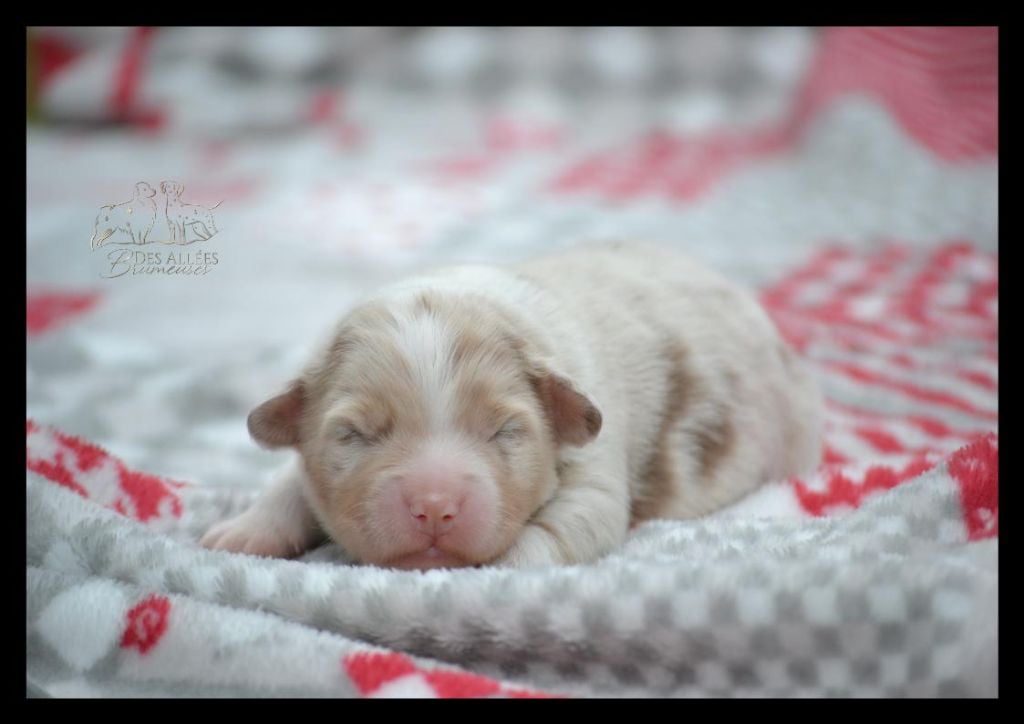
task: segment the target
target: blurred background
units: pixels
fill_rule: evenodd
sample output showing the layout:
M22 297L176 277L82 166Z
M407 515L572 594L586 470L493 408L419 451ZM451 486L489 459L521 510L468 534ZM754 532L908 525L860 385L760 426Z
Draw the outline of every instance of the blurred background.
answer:
M434 253L476 254L478 245L467 223L486 213L488 246L507 250L535 231L551 236L553 227L525 218L526 188L572 184L573 170L629 139L625 155L660 156L661 166L701 168L701 159L688 159L671 148L674 135L754 129L771 125L786 114L815 48L815 31L804 28L40 28L30 31L30 201L108 203L155 174L175 174L187 181L186 197L199 204L223 201L228 215L255 201L269 213L231 220L231 229L247 238L271 238L280 247L302 234L302 245L343 254L345 263L400 261L427 247ZM569 237L648 232L662 221L622 226L576 216L565 207L555 211L560 235ZM92 173L102 163L102 178L89 178L87 197L77 172Z
M590 108L616 106L624 119L686 130L723 123L764 121L780 111L785 94L801 79L813 48L815 31L807 28L529 28L40 28L30 31L34 108L40 120L79 124L128 122L210 139L235 137L239 134L280 134L307 130L310 122L330 119L327 97L343 89L353 109L369 113L401 100L402 105L444 103L468 111L529 113L553 123L571 121L583 127Z
M28 28L27 235L29 414L105 445L140 468L185 479L236 484L266 469L272 453L254 449L244 429L245 412L293 375L324 328L363 293L394 276L446 261L505 261L596 239L644 238L671 244L758 288L776 282L827 244L871 251L896 241L914 248L963 239L991 253L997 249L997 33L995 28L470 28L37 28ZM216 253L218 262L203 275L156 273L148 262L110 280L109 247L89 248L99 208L129 201L138 182L150 184L162 209L161 181L178 181L185 202L215 207L217 234L181 250Z

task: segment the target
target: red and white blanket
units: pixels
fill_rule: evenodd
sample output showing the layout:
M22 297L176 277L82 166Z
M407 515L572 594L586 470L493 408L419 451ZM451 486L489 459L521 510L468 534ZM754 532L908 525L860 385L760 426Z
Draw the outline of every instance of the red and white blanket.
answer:
M147 129L100 134L31 129L28 137L27 674L30 694L57 696L997 696L998 489L997 38L995 29L831 29L818 35L782 110L767 120L701 125L691 97L637 105L634 115L598 112L564 96L520 96L501 110L471 101L453 108L437 90L412 115L373 81L354 82L347 96L313 93L302 130L280 138L213 139L178 118L177 93L195 92L202 75L173 76L140 56L173 52L175 36L131 31L96 53L50 61L42 100L76 78L112 101L98 109L62 94L49 102L68 117L103 114ZM753 286L781 331L816 369L828 398L825 459L815 473L767 485L733 507L699 521L656 521L636 529L625 548L594 565L532 572L490 570L403 572L353 566L331 545L291 562L208 552L194 542L207 526L243 507L281 458L252 446L243 429L246 410L285 380L338 310L365 289L400 272L451 259L503 259L608 236L641 236L675 244ZM181 180L196 204L218 202L218 235L184 249L218 254L204 275L132 272L110 279L106 250L88 248L97 209L165 179Z

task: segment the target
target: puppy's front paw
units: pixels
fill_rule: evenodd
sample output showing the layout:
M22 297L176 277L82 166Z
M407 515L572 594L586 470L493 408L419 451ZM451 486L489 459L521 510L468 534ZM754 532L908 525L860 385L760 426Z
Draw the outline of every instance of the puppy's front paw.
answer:
M276 522L263 515L249 510L234 518L219 522L208 530L199 541L200 545L211 550L223 550L261 556L285 558L293 557L303 552L308 547L308 542L302 533L290 532Z
M523 530L519 537L510 549L493 561L492 565L503 567L524 568L558 565L567 563L566 556L559 541L546 529L530 523Z

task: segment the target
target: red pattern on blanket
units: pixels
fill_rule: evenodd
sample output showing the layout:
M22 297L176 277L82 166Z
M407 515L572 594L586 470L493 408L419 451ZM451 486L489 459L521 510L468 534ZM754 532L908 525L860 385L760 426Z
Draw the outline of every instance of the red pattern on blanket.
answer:
M57 328L75 317L92 309L99 301L102 295L98 292L78 292L48 290L31 292L27 296L27 334L36 335Z
M763 302L782 331L819 371L828 396L824 461L815 474L790 481L788 488L802 516L838 515L932 470L950 475L959 491L966 540L998 537L998 354L996 257L957 241L923 255L896 244L868 253L830 246L761 294ZM790 116L779 125L742 134L714 132L689 138L658 131L569 164L552 184L559 193L589 192L621 202L652 194L691 203L744 165L779 154L797 145L810 120L834 100L857 93L875 98L915 142L948 162L990 160L998 151L996 28L846 28L825 31L811 73ZM31 421L26 424L28 469L82 496L147 524L179 518L184 513L179 482L134 470L98 446ZM364 651L344 657L341 668L362 696L546 696L510 687L480 675L420 666L402 654ZM558 133L509 127L494 125L482 149L447 157L430 168L445 178L478 181L521 151L543 151L559 144ZM28 295L28 335L50 331L96 306L99 294L55 290ZM153 595L128 610L120 646L146 654L153 651L170 626L170 599ZM160 115L143 113L136 103L144 32L125 45L119 85L111 106L126 119L159 124ZM345 121L334 100L316 97L310 105L310 121L335 129L339 145L347 149L364 141L366 129ZM232 146L215 146L205 160L212 169ZM241 181L237 198L251 197L258 181ZM220 191L201 194L190 185L197 198L216 201L228 196Z
M26 455L27 469L102 505L144 523L157 522L170 518L180 518L182 514L182 502L175 490L186 485L186 483L131 469L122 461L99 446L51 428L41 427L29 418L26 425L27 437Z
M619 147L605 149L575 162L556 177L549 188L556 193L592 193L619 202L655 194L679 202L694 202L724 177L745 165L780 154L798 144L812 118L835 100L852 94L867 95L882 103L910 136L937 155L949 161L970 161L993 156L998 150L998 28L953 28L835 28L824 31L814 62L790 114L779 123L747 131L713 131L686 136L659 130Z
M145 655L158 643L165 633L168 627L168 620L171 608L171 601L164 596L150 595L128 611L126 627L121 643L121 648L136 648L140 654Z
M802 508L813 515L857 507L871 492L887 490L930 469L958 447L971 443L949 460L949 471L962 485L965 521L971 540L996 534L998 467L995 461L996 440L993 429L998 417L997 378L997 257L960 242L943 245L923 254L892 244L868 255L837 247L823 250L802 267L762 292L761 299L785 336L817 366L828 396L825 467L809 479L793 479L794 491ZM884 405L864 403L884 399Z
M388 652L360 652L346 657L342 663L345 672L354 683L363 697L380 697L412 696L423 698L558 698L549 694L523 689L507 687L492 679L474 674L442 669L428 669L419 667L409 658L401 654Z

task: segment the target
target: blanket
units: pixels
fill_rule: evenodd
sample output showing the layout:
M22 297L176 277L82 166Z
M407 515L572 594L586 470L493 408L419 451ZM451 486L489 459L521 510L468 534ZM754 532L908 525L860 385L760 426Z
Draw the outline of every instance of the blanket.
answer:
M123 126L103 132L34 127L28 134L26 671L28 695L63 697L421 697L998 696L998 348L996 30L983 28L886 28L756 35L754 48L775 42L790 55L767 53L761 71L780 80L768 105L747 105L751 84L717 95L629 96L665 43L605 29L594 39L546 37L556 47L589 47L582 64L624 86L592 95L528 80L497 105L464 66L485 43L452 29L407 51L435 84L410 92L408 77L356 76L342 95L311 94L301 132L221 135L226 126L173 115L202 77L162 78L159 63L124 80L148 42L154 58L174 53L175 36L126 31L121 55L108 46L60 70L81 85L116 82L110 107L95 107L96 94L60 91L60 76L44 85L40 102L72 119L106 113ZM632 531L625 546L594 564L524 571L488 568L411 572L356 565L333 543L287 561L203 550L196 541L211 524L243 510L287 454L256 449L245 432L246 411L286 382L343 307L382 281L440 261L504 261L609 237L641 237L674 245L757 290L766 311L819 377L827 398L824 459L805 475L768 483L737 504L695 521L651 521ZM122 239L93 248L88 241L102 215L140 202L159 201L152 245ZM216 215L216 230L190 225L174 243L164 181L184 183L182 198ZM125 111L165 103L163 120ZM456 48L465 62L446 65L439 47ZM211 95L211 108L240 101Z

